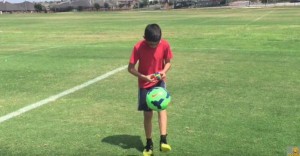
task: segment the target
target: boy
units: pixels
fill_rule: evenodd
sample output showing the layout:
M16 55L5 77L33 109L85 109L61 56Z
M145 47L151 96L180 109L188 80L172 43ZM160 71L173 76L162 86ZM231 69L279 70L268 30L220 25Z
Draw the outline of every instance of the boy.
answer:
M128 71L134 76L138 77L139 90L138 105L138 110L143 111L144 119L144 127L146 138L146 145L144 149L143 154L145 156L153 155L152 129L152 121L153 111L147 106L146 101L146 97L147 91L154 87L158 86L166 88L166 72L170 69L171 65L170 61L173 56L169 43L165 40L161 38L161 30L158 24L149 24L145 29L144 36L144 40L139 41L134 47L131 55L128 67ZM167 142L167 110L163 110L158 113L158 117L160 132L160 151L166 152L171 150L171 146ZM159 72L161 76L161 80L157 80L152 75L157 72ZM138 69L136 70L135 66L138 61Z

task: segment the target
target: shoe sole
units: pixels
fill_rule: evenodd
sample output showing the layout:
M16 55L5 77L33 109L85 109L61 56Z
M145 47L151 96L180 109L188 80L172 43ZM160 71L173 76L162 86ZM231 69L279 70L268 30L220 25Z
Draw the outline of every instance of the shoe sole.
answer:
M161 146L160 151L165 152L171 151L171 149L170 145L166 144L161 144Z
M153 156L153 151L151 150L147 152L145 151L143 151L143 156Z
M143 153L143 156L153 156L153 153Z

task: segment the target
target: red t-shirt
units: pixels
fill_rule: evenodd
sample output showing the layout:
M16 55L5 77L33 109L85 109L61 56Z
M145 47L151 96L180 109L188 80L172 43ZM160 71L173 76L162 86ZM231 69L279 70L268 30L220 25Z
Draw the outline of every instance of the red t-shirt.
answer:
M165 40L161 39L159 44L158 44L156 48L153 48L149 47L145 40L140 41L134 46L130 59L129 63L134 64L136 64L139 60L138 67L138 72L144 75L147 75L162 71L164 67L166 58L167 59L171 59L173 56L169 43ZM151 87L155 85L155 83L147 82L140 79L138 80L139 84L139 88L147 88Z

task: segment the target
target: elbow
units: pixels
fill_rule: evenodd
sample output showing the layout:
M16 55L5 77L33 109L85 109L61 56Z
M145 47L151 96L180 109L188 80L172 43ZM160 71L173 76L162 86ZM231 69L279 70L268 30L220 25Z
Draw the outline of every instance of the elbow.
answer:
M131 73L131 70L128 65L127 71L130 73Z
M130 65L129 64L127 69L129 73L132 73L132 66Z

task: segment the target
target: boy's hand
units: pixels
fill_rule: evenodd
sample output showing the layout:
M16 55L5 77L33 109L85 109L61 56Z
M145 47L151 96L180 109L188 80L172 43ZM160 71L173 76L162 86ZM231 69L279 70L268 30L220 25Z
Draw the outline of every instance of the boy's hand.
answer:
M141 77L144 81L151 82L157 82L166 77L166 76L165 72L158 72L153 74L147 75L142 75Z
M155 80L153 77L152 73L151 75L142 75L141 78L142 79L145 81L150 82L154 82Z
M160 72L159 72L161 76L161 79L164 79L166 77L166 73L162 71Z
M152 78L153 78L159 81L160 80L162 79L161 74L159 72L155 72L157 73L152 74Z

